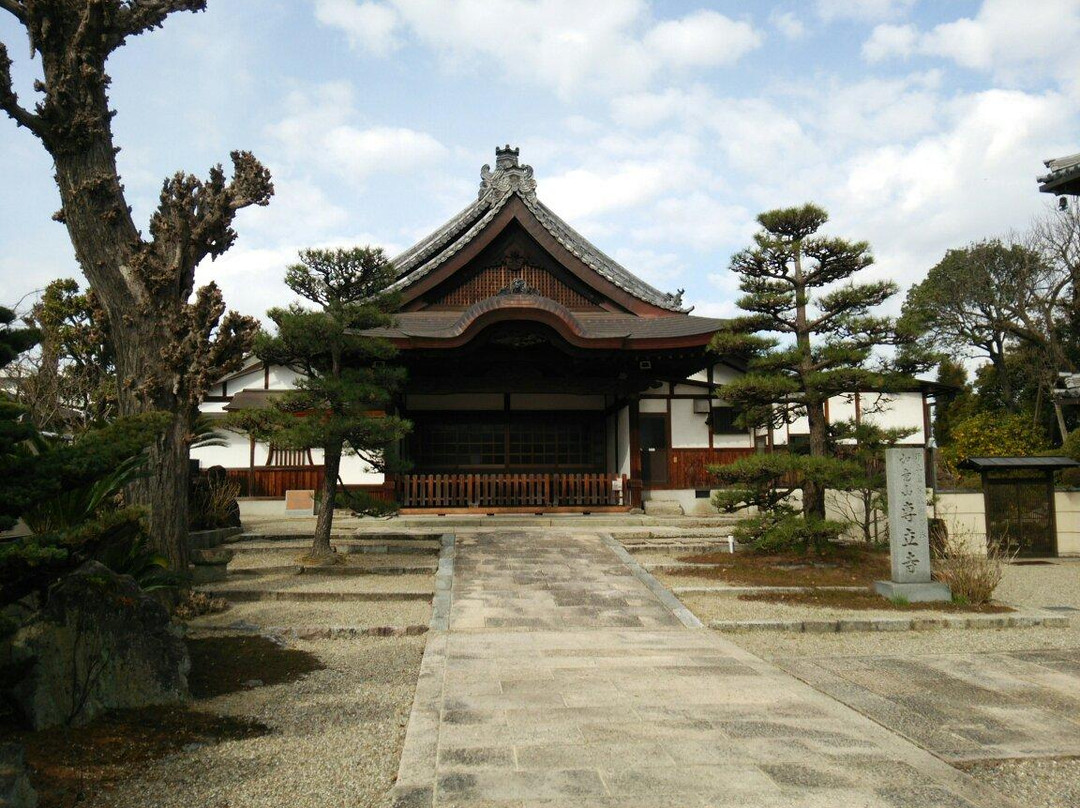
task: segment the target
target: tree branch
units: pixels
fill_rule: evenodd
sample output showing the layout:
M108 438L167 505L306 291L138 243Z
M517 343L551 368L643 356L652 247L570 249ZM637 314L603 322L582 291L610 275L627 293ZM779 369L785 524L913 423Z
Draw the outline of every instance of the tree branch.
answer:
M21 106L18 102L18 98L13 88L13 83L10 69L12 64L5 45L0 42L0 108L8 114L17 124L25 127L40 138L42 133L42 122L40 117ZM0 0L6 8L13 0Z
M26 10L24 4L18 0L0 0L0 9L6 10L16 17L20 22L25 24L27 20Z
M200 12L206 9L206 0L130 0L118 9L111 39L112 47L120 46L125 39L162 26L166 18L174 12L183 11ZM13 0L0 0L0 2L10 2Z

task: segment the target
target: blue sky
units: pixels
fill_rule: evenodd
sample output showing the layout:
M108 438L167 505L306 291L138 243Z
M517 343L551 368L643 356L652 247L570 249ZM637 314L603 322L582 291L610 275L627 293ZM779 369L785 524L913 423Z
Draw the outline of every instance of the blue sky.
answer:
M668 292L682 287L700 315L730 316L737 294L729 256L749 243L759 211L814 200L832 212L829 233L870 241L878 263L869 272L907 285L920 279L948 248L1022 229L1053 201L1036 191L1042 160L1080 151L1080 0L806 0L802 2L656 2L625 0L210 0L207 13L174 15L163 29L134 39L110 61L121 171L139 224L147 222L163 178L180 169L202 176L233 149L250 149L271 168L278 192L269 207L240 214L236 247L199 269L198 282L218 281L231 307L256 316L291 299L280 278L300 247L372 243L396 254L475 199L481 164L494 162L494 146L510 142L535 169L540 198L628 269ZM57 276L79 276L65 230L49 220L58 203L48 158L33 137L4 118L0 127L0 301L10 306ZM0 15L0 39L9 47L22 100L30 99L34 65L19 27Z

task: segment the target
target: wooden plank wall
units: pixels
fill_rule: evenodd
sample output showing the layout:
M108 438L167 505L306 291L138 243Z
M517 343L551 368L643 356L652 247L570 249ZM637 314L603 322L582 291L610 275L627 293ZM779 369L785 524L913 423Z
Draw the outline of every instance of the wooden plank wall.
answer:
M672 448L670 450L668 483L663 486L653 486L669 489L703 489L715 487L716 483L706 468L711 465L725 465L755 453L754 448Z

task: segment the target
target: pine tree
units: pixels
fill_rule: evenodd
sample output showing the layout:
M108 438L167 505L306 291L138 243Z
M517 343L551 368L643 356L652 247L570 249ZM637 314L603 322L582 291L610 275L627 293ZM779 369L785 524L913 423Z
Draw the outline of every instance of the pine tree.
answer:
M911 340L898 336L893 319L872 313L898 289L892 281L854 283L850 278L873 262L867 243L817 235L829 217L822 208L809 204L799 207L768 211L757 217L763 229L754 236L754 245L732 257L731 269L740 276L740 288L745 294L737 303L746 314L730 321L712 340L711 349L721 355L746 357L747 373L719 390L718 395L740 410L739 424L748 428L778 428L805 415L809 430L809 456L784 459L756 455L730 467L713 467L721 483L753 487L766 478L774 482L795 476L802 491L802 511L807 520L825 520L825 488L840 485L851 468L832 455L825 407L828 399L860 390L899 390L911 381L901 373L919 365L918 356L902 352L892 368L869 366L875 347L886 345L907 345ZM737 492L724 495L720 504L732 511L739 503Z
M385 413L393 392L404 379L403 370L390 364L397 350L387 340L364 335L360 332L390 325L397 299L386 291L394 279L393 269L381 249L367 248L301 251L300 262L286 269L285 283L296 293L320 308L314 311L295 304L287 308L272 308L267 314L277 327L277 335L261 334L256 341L256 353L265 363L287 366L301 374L295 389L277 399L264 432L274 443L292 448L322 448L324 455L325 473L320 495L321 504L311 555L323 559L332 553L330 537L342 453L358 454L371 468L385 470L387 462L386 450L408 431L408 422Z

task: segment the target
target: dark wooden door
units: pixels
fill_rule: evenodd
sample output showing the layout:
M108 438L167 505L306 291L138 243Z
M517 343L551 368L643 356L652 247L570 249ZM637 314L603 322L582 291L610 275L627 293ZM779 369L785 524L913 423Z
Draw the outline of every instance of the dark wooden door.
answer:
M644 486L668 484L668 464L670 448L666 415L652 414L641 414L639 420L642 479Z
M1056 532L1054 506L1054 492L1052 479L1027 477L1023 478L984 479L984 489L988 541L1002 544L1011 554L1056 556Z

